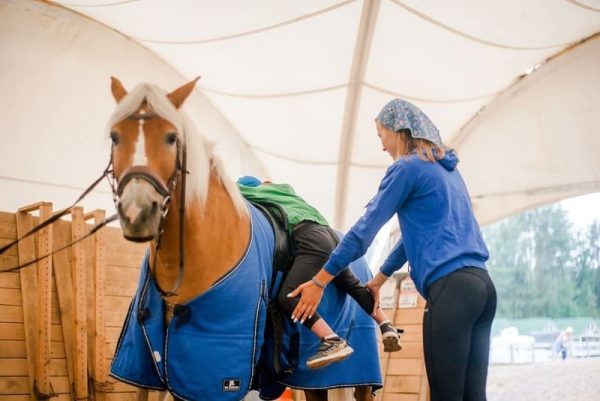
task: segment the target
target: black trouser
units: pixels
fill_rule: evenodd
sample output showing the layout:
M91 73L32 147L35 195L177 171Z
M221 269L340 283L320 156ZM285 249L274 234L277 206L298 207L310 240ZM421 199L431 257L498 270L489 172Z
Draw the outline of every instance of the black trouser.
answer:
M339 239L334 230L329 227L308 221L304 221L297 225L293 232L292 237L295 255L292 265L281 287L278 298L278 302L287 313L292 314L301 297L290 298L286 296L300 285L309 280L318 273L328 259L330 254L339 243ZM370 315L373 311L374 299L370 291L365 288L349 267L339 273L332 281L338 288L349 295ZM304 324L309 330L320 317L316 311L312 317L305 320Z
M490 342L491 325L496 311L496 291L487 271L479 268L464 267L437 280L429 286L423 324L423 332L425 363L430 387L430 401L485 401Z

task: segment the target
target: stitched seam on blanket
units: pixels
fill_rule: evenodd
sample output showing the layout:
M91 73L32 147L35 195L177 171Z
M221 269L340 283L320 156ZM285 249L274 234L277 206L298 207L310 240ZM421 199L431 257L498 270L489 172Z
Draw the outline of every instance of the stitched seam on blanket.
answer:
M256 347L257 349L258 331L258 324L260 312L260 307L262 299L264 294L265 280L263 279L261 283L260 291L256 308L255 315L254 330L253 337L252 362L250 377L247 389L251 386L254 376L255 371L255 367L257 363L257 354Z

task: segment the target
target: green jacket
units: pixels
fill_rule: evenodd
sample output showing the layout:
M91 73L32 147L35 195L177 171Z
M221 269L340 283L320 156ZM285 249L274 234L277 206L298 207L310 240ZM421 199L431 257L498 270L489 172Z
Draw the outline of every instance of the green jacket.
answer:
M329 225L324 217L313 207L296 194L293 188L287 184L280 184L266 183L256 186L246 186L238 183L238 186L243 196L250 201L258 203L262 201L272 202L281 206L287 215L289 224L291 229L299 223L306 220L318 223L324 225Z

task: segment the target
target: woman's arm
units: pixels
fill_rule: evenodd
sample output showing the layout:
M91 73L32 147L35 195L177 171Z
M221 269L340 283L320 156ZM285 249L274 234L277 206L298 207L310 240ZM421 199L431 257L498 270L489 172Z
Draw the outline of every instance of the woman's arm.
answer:
M368 205L363 216L357 221L332 253L329 259L313 280L303 283L287 296L292 297L301 296L300 301L292 313L293 319L303 321L315 312L322 297L324 288L341 270L363 255L379 230L396 212L409 195L412 188L412 177L407 173L404 163L395 163L388 170L380 185L378 192ZM376 302L380 298L376 297Z

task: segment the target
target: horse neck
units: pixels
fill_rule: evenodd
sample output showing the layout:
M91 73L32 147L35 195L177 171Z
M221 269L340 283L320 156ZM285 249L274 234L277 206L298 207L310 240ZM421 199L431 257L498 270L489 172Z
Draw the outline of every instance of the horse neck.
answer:
M213 172L210 177L208 195L203 204L196 198L186 205L184 231L184 273L180 289L169 301L173 303L184 302L204 292L218 279L230 270L239 262L246 250L250 237L250 221L247 215L240 214L217 174ZM179 268L179 195L176 188L177 195L173 196L172 205L166 217L165 228L157 258L156 278L162 289L169 290L175 285ZM154 254L154 247L151 247L151 261Z

